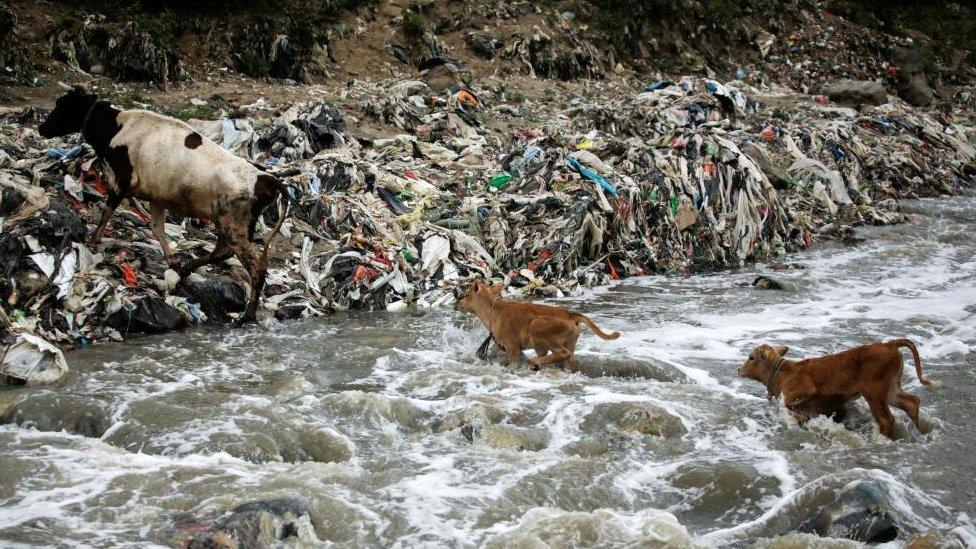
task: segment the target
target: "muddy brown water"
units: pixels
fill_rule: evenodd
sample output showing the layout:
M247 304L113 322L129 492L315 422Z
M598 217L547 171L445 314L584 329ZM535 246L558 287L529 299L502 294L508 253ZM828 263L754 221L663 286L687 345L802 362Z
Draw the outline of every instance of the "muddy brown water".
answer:
M175 545L188 538L187 522L204 529L243 502L283 497L307 501L317 542L342 546L551 546L714 545L780 537L817 513L824 494L863 479L880 488L900 531L898 543L929 529L952 531L970 544L976 543L976 441L976 197L905 202L918 219L914 224L860 230L868 241L855 247L827 244L786 259L808 268L777 273L763 266L705 276L640 278L556 301L591 315L605 329L621 330L623 337L608 343L584 331L576 370L514 371L473 356L485 331L471 318L452 310L393 313L352 313L285 323L270 321L241 330L199 329L69 352L72 375L61 387L0 389L0 545L109 546ZM767 403L762 385L735 377L735 369L759 341L789 345L793 356L809 356L899 336L919 342L925 373L944 384L936 390L921 387L911 369L904 372L904 387L922 398L923 433L916 430L897 409L897 441L880 438L863 403L857 403L843 425L820 418L800 427L778 406ZM759 273L790 281L795 291L759 291L747 285Z

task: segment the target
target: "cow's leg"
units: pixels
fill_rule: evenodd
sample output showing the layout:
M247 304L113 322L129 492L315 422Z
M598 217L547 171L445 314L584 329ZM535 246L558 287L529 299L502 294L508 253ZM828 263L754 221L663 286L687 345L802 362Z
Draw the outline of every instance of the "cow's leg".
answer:
M151 206L152 230L154 235L159 242L163 252L165 262L172 267L174 266L173 249L165 233L165 226L166 210L164 206L154 203Z
M200 267L225 260L231 257L233 253L229 246L227 237L222 234L218 231L218 238L214 250L208 255L193 259L182 265L171 265L183 279Z
M101 218L95 232L86 244L90 248L95 248L98 244L108 223L115 211L124 199L123 195L117 194L109 194L105 208L103 209Z
M238 325L255 320L258 303L263 292L267 270L267 264L261 261L261 256L258 252L255 245L246 239L247 226L243 226L240 232L235 231L229 244L231 250L246 268L251 282L251 295L245 310L238 318L234 325Z

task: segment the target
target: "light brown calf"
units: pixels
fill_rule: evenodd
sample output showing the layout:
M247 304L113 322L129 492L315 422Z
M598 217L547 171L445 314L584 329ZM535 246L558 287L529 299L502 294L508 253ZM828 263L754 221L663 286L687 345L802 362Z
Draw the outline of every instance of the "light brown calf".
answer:
M595 334L604 339L610 340L619 338L619 332L605 333L589 318L561 307L502 300L498 295L502 286L490 287L477 280L459 301L459 310L473 313L480 319L495 340L506 352L509 365L515 365L524 349L535 349L537 356L528 361L537 369L540 365L565 362L571 365L580 331L580 324L586 324Z

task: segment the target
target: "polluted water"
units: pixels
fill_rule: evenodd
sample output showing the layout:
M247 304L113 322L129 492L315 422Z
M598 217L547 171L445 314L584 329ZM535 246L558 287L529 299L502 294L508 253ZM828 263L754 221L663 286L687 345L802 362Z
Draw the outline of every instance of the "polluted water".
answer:
M584 333L572 368L508 369L497 354L482 362L473 355L486 332L473 318L449 309L376 314L355 312L283 323L270 318L242 330L202 327L70 352L72 371L61 386L25 387L0 393L0 538L5 544L62 546L189 545L219 541L225 531L239 539L337 546L580 547L845 546L895 539L952 548L976 545L976 483L970 474L976 422L969 410L976 393L973 350L976 345L976 196L903 202L914 223L863 229L867 242L852 247L837 243L785 258L806 268L774 270L763 264L729 273L632 278L552 303L584 310L605 329L622 331L621 339L606 342ZM923 388L909 368L902 385L922 398L920 430L898 411L894 441L880 436L864 402L856 402L842 423L820 417L800 426L781 405L768 404L763 386L737 377L736 370L755 341L789 345L796 357L820 355L894 335L918 340L924 369L942 388ZM786 290L763 291L750 285L760 275L787 282Z

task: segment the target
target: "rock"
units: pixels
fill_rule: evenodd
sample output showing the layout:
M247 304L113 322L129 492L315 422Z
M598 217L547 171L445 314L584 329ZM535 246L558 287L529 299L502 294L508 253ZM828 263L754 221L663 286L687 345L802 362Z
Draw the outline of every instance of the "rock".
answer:
M319 429L313 429L300 432L299 439L303 450L309 459L316 462L323 463L348 461L353 456L353 450L350 443L342 436L332 431Z
M42 392L31 394L7 406L0 407L0 424L14 424L49 432L66 431L70 433L93 438L101 437L112 423L107 412L98 402L91 398L70 394L61 395Z
M871 105L879 105L887 102L887 91L882 83L878 81L863 81L847 79L839 79L830 83L825 87L824 92L831 100L843 105L857 108L864 104Z
M582 360L577 359L572 365L568 367L567 371L595 378L609 376L627 378L650 379L665 382L683 382L687 380L686 376L681 372L668 365L649 360L624 357L606 356L589 356Z
M909 539L905 545L906 549L963 549L966 547L962 540L957 536L950 532L939 530L931 530L917 534Z
M600 404L584 419L582 427L588 431L605 432L607 424L612 424L617 430L643 435L650 435L666 437L674 437L682 435L687 432L680 418L660 407L644 402L621 402Z
M766 266L773 270L779 271L794 270L801 270L806 268L806 266L802 264L798 263L785 263L780 262L776 263L772 263Z
M896 88L898 95L907 102L913 105L923 107L929 106L935 102L935 91L930 87L925 73L919 73L908 77L905 81L900 81Z
M209 320L217 322L226 322L230 320L227 312L243 312L246 306L247 297L244 287L239 284L225 282L196 275L192 275L183 280L177 289L177 293L193 303L199 303L201 309L207 316Z
M24 385L31 386L54 383L60 380L68 373L69 369L61 350L41 338L28 333L18 334L17 340L4 350L0 367L0 385Z
M160 333L175 330L186 326L187 322L179 310L168 304L163 298L155 296L147 296L135 302L135 307L128 310L124 308L110 315L106 320L106 324L114 328L124 335L132 333Z
M543 431L536 429L523 428L510 425L488 425L478 431L479 439L490 447L502 450L537 451L544 449L547 443L546 436Z
M448 63L443 63L422 71L422 78L433 91L442 92L462 83L460 77L458 68L452 64Z
M245 503L234 508L231 515L219 523L219 531L212 536L216 539L222 533L238 543L240 547L278 547L285 544L294 545L307 545L320 543L314 532L308 504L303 501L291 498L283 498Z
M671 414L662 408L644 403L632 405L626 408L621 416L616 420L616 424L620 429L640 434L662 436L667 437L678 436L685 433L686 429L679 418Z
M586 458L599 456L605 454L608 450L606 443L596 438L586 438L567 444L562 450L568 454Z
M476 403L471 406L463 409L449 412L443 416L435 419L432 423L432 430L435 432L446 432L468 426L479 428L500 422L504 416L503 412L497 406L480 403Z
M890 505L886 494L878 485L869 482L862 481L846 485L838 494L833 501L815 518L800 527L800 532L812 532L824 537L845 538L866 543L884 543L896 539L899 530L897 525L886 509Z
M759 276L752 282L752 286L758 289L769 290L792 290L792 285L767 276Z
M495 50L501 45L499 40L483 36L472 34L467 37L467 43L471 50L481 57L488 59L493 59L495 55Z
M924 53L919 46L912 47L901 47L893 49L891 62L900 70L895 85L895 90L898 96L914 106L923 107L931 105L935 100L935 93L930 86L924 70L926 65Z

